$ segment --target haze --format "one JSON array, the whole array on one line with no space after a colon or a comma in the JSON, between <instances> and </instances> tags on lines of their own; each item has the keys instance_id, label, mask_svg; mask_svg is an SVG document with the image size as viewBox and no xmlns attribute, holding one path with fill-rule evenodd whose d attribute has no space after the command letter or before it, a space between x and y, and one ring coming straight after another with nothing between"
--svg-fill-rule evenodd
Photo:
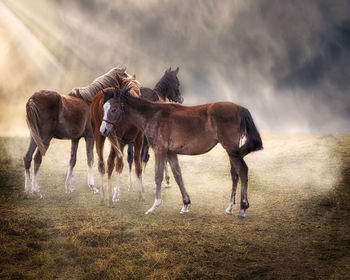
<instances>
[{"instance_id":1,"label":"haze","mask_svg":"<svg viewBox=\"0 0 350 280\"><path fill-rule=\"evenodd\" d=\"M126 66L129 73L135 73L142 85L152 88L167 68L180 66L179 79L186 106L220 100L227 100L246 106L251 112L261 132L294 133L302 132L323 133L350 133L350 67L350 1L250 1L246 0L228 1L115 1L101 0L91 1L45 0L22 1L0 1L0 136L28 135L25 119L25 102L38 89L53 89L64 94L74 87L88 85L95 78L117 65Z\"/></svg>"}]
</instances>

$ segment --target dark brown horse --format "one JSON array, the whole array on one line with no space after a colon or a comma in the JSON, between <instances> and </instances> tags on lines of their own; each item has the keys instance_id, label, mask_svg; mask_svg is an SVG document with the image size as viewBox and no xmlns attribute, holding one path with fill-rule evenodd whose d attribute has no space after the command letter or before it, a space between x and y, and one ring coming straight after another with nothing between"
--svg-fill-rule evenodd
<instances>
[{"instance_id":1,"label":"dark brown horse","mask_svg":"<svg viewBox=\"0 0 350 280\"><path fill-rule=\"evenodd\" d=\"M160 194L165 162L169 162L176 181L179 186L183 199L183 206L180 213L185 213L189 211L190 198L184 186L178 161L177 154L196 155L205 153L212 149L219 142L227 152L230 160L232 181L232 192L229 204L225 212L232 215L232 209L235 203L235 197L238 177L241 181L241 203L238 217L243 218L249 205L247 194L248 174L248 168L243 158L248 153L262 149L262 142L258 131L248 110L231 102L218 102L195 106L184 106L177 104L170 104L150 102L131 96L125 88L121 91L110 89L105 92L105 120L104 133L108 134L119 127L124 122L129 122L143 130L155 154L155 179L156 187L155 202L146 214L153 212L162 202ZM240 138L246 137L245 143L240 148Z\"/></svg>"},{"instance_id":2,"label":"dark brown horse","mask_svg":"<svg viewBox=\"0 0 350 280\"><path fill-rule=\"evenodd\" d=\"M157 83L153 89L141 87L141 97L147 100L155 102L166 102L167 100L178 103L182 104L184 100L181 94L179 89L180 85L177 75L179 71L179 66L175 70L171 70L171 68L167 69L162 77ZM145 166L149 159L149 148L147 140L145 137L141 157L143 162ZM128 144L128 156L129 170L131 171L133 159L133 144ZM167 170L167 165L165 165L165 177L167 185L169 185L169 178Z\"/></svg>"},{"instance_id":3,"label":"dark brown horse","mask_svg":"<svg viewBox=\"0 0 350 280\"><path fill-rule=\"evenodd\" d=\"M74 191L71 181L73 168L76 162L76 154L80 137L84 137L86 142L87 159L89 168L88 179L88 185L96 194L98 191L94 185L94 179L91 171L93 162L93 136L90 118L90 114L89 105L92 100L99 90L111 86L117 86L116 75L125 75L125 68L114 68L105 74L97 78L93 83L86 87L76 88L68 95L62 95L54 91L44 90L34 93L29 99L26 105L26 119L31 135L30 144L27 152L24 158L25 170L25 194L32 193L41 198L37 177L38 171L42 162L42 158L45 154L52 138L65 139L69 139L72 141L70 161L65 184L67 193ZM36 151L34 162L34 170L33 183L30 174L30 169L33 153Z\"/></svg>"},{"instance_id":4,"label":"dark brown horse","mask_svg":"<svg viewBox=\"0 0 350 280\"><path fill-rule=\"evenodd\" d=\"M104 106L104 100L108 99L108 94L104 94L104 92L109 92L114 90L114 88L108 88L102 90L97 94L92 103L90 108L91 114L91 118L94 136L96 143L96 150L98 157L98 167L101 177L101 183L100 192L101 204L104 204L107 197L107 202L110 207L113 207L113 203L119 201L120 185L120 175L123 169L123 150L125 145L131 143L135 146L134 160L135 164L135 170L140 198L141 198L144 191L142 183L141 152L142 149L144 136L143 131L128 122L123 122L118 128L111 133L107 133L104 131L107 124L105 117L104 111L108 111L108 105ZM140 84L136 81L135 76L130 77L121 77L118 87L128 87L130 94L139 97L140 95ZM107 135L111 143L111 150L107 161L108 177L107 190L105 190L103 179L105 172L105 166L103 154L104 143ZM112 188L111 177L115 165L116 169L117 182L116 187ZM131 174L129 174L130 179Z\"/></svg>"}]
</instances>

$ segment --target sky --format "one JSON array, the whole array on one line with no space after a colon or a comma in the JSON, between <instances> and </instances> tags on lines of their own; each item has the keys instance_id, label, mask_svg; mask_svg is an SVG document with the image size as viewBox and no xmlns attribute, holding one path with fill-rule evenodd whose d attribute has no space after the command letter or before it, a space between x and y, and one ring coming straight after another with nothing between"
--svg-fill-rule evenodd
<instances>
[{"instance_id":1,"label":"sky","mask_svg":"<svg viewBox=\"0 0 350 280\"><path fill-rule=\"evenodd\" d=\"M194 105L222 100L237 103L249 109L261 133L350 133L350 1L296 0L285 1L277 0L257 0L203 1L181 0L176 1L146 0L133 1L85 0L72 1L68 0L0 0L0 136L29 135L25 120L25 103L34 92L41 89L52 89L64 94L74 87L88 85L97 77L118 65L126 66L129 73L134 73L143 86L153 88L166 69L179 67L180 89L185 100L184 105Z\"/></svg>"}]
</instances>

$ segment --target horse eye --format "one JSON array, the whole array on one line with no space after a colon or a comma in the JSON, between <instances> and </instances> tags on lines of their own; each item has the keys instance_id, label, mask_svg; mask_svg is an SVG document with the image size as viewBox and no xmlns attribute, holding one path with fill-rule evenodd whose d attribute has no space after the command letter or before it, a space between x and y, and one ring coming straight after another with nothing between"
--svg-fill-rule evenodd
<instances>
[{"instance_id":1,"label":"horse eye","mask_svg":"<svg viewBox=\"0 0 350 280\"><path fill-rule=\"evenodd\" d=\"M113 113L117 112L116 111L116 108L112 108L111 111Z\"/></svg>"}]
</instances>

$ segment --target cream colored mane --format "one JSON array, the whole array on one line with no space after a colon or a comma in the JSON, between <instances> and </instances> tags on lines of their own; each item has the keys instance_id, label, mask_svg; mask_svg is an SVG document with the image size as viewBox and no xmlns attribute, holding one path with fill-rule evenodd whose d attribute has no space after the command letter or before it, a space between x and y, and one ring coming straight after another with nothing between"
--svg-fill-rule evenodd
<instances>
[{"instance_id":1,"label":"cream colored mane","mask_svg":"<svg viewBox=\"0 0 350 280\"><path fill-rule=\"evenodd\" d=\"M91 103L94 98L99 91L105 88L112 87L118 87L119 85L118 81L117 80L117 74L119 78L127 78L132 77L126 72L126 68L124 66L123 68L119 67L115 67L106 73L97 78L89 85L85 87L79 87L73 88L69 94L69 95L79 97L86 101L86 102Z\"/></svg>"}]
</instances>

